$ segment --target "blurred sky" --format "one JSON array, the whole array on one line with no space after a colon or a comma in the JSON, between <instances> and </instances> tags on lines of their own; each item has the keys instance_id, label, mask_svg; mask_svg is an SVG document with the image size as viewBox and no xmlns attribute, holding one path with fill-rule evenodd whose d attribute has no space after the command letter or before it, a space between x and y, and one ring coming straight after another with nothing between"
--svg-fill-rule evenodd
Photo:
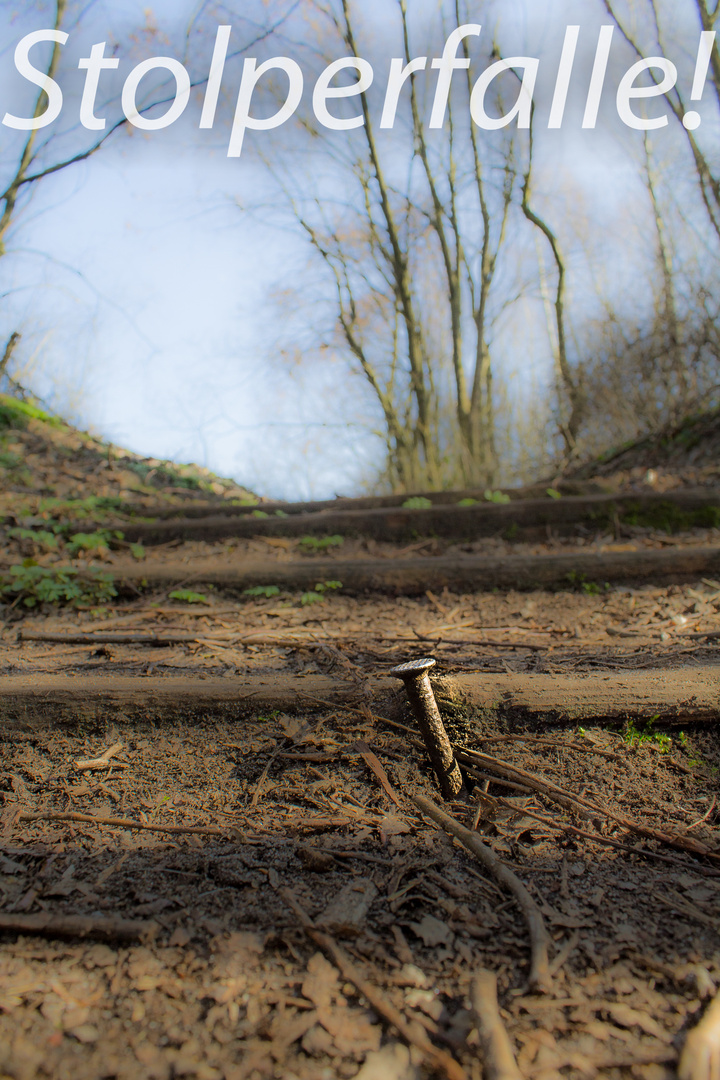
<instances>
[{"instance_id":1,"label":"blurred sky","mask_svg":"<svg viewBox=\"0 0 720 1080\"><path fill-rule=\"evenodd\" d=\"M256 204L265 184L262 166L249 151L239 160L226 159L228 102L221 102L214 133L198 133L199 99L193 99L181 121L161 133L119 132L95 156L39 184L12 234L12 254L0 260L2 341L16 328L24 334L20 359L29 366L31 386L69 410L81 425L142 454L196 461L268 495L297 498L355 492L372 474L380 446L363 428L364 412L358 389L330 365L287 374L273 361L282 309L272 299L276 291L306 274L308 253L298 238L265 215L239 209ZM586 0L547 2L505 0L492 27L512 27L515 47L547 59L541 70L541 96L553 82L567 21L582 24L581 49L563 131L544 134L538 149L538 192L560 216L568 184L580 193L596 234L641 242L649 221L633 222L628 210L639 189L636 161L627 149L631 137L602 113L597 131L580 132L580 118L599 25L604 21L601 4ZM122 78L140 55L182 55L182 32L199 6L194 0L160 0L151 7L133 0L97 0L65 47L62 62L72 69L94 40L120 41L124 51L133 29L154 23L169 40L138 41L135 61L123 61ZM53 4L0 4L0 106L25 116L34 91L13 72L14 45L28 30L52 27ZM7 176L17 136L0 126L0 162ZM526 378L527 355L507 358L510 376ZM532 359L541 382L551 358L545 346ZM67 128L78 102L68 93L62 117ZM364 14L382 24L382 7L370 3ZM251 29L237 22L237 45ZM209 59L212 39L199 49ZM67 145L85 134L69 131ZM430 16L438 5L422 0Z\"/></svg>"}]
</instances>

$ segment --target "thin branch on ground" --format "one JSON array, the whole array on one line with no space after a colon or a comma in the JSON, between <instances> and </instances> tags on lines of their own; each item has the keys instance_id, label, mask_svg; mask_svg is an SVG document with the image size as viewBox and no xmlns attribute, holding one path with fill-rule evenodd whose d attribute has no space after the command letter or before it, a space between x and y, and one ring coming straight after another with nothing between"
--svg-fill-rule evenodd
<instances>
[{"instance_id":1,"label":"thin branch on ground","mask_svg":"<svg viewBox=\"0 0 720 1080\"><path fill-rule=\"evenodd\" d=\"M543 992L550 992L552 985L549 966L548 951L550 938L539 908L522 882L499 858L490 847L482 843L476 834L466 828L428 799L417 795L412 800L421 812L462 843L492 875L499 884L514 896L524 915L530 935L532 956L529 983L531 987Z\"/></svg>"}]
</instances>

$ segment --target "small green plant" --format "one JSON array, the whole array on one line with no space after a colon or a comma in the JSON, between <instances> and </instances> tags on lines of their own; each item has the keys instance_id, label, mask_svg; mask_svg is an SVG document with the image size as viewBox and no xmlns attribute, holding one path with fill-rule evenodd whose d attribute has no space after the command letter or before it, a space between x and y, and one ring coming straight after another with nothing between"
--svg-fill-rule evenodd
<instances>
[{"instance_id":1,"label":"small green plant","mask_svg":"<svg viewBox=\"0 0 720 1080\"><path fill-rule=\"evenodd\" d=\"M551 488L546 489L546 493L550 498L555 499L561 499L562 495L557 489Z\"/></svg>"},{"instance_id":2,"label":"small green plant","mask_svg":"<svg viewBox=\"0 0 720 1080\"><path fill-rule=\"evenodd\" d=\"M251 516L256 519L268 519L269 515L265 512L260 510L253 510Z\"/></svg>"},{"instance_id":3,"label":"small green plant","mask_svg":"<svg viewBox=\"0 0 720 1080\"><path fill-rule=\"evenodd\" d=\"M682 731L678 733L677 739L682 750L687 757L687 764L691 769L700 768L708 771L714 775L718 772L717 767L709 765L709 763L700 756L695 753L685 732Z\"/></svg>"},{"instance_id":4,"label":"small green plant","mask_svg":"<svg viewBox=\"0 0 720 1080\"><path fill-rule=\"evenodd\" d=\"M344 537L340 535L333 535L319 539L313 536L306 536L301 538L298 542L299 546L305 551L310 552L314 552L323 551L333 547L343 546L344 541Z\"/></svg>"},{"instance_id":5,"label":"small green plant","mask_svg":"<svg viewBox=\"0 0 720 1080\"><path fill-rule=\"evenodd\" d=\"M122 540L124 535L120 530L114 530L100 529L93 533L77 533L71 536L67 544L68 554L76 555L83 551L87 553L108 553L112 540Z\"/></svg>"},{"instance_id":6,"label":"small green plant","mask_svg":"<svg viewBox=\"0 0 720 1080\"><path fill-rule=\"evenodd\" d=\"M301 605L306 606L325 601L328 592L342 588L342 583L338 581L325 581L316 584L315 590L303 593L300 599Z\"/></svg>"},{"instance_id":7,"label":"small green plant","mask_svg":"<svg viewBox=\"0 0 720 1080\"><path fill-rule=\"evenodd\" d=\"M257 586L244 590L243 596L258 597L270 598L279 595L280 591L279 587L274 585L267 585L265 586Z\"/></svg>"},{"instance_id":8,"label":"small green plant","mask_svg":"<svg viewBox=\"0 0 720 1080\"><path fill-rule=\"evenodd\" d=\"M582 592L586 595L595 596L599 595L610 590L610 582L599 583L588 579L584 574L571 571L566 576L566 580L578 591Z\"/></svg>"},{"instance_id":9,"label":"small green plant","mask_svg":"<svg viewBox=\"0 0 720 1080\"><path fill-rule=\"evenodd\" d=\"M508 504L511 500L509 496L501 491L493 491L490 489L486 489L484 493L484 500L497 504Z\"/></svg>"},{"instance_id":10,"label":"small green plant","mask_svg":"<svg viewBox=\"0 0 720 1080\"><path fill-rule=\"evenodd\" d=\"M458 507L469 507L473 506L478 505L478 500L470 497L460 500L457 504Z\"/></svg>"},{"instance_id":11,"label":"small green plant","mask_svg":"<svg viewBox=\"0 0 720 1080\"><path fill-rule=\"evenodd\" d=\"M62 499L54 497L50 497L40 500L38 511L41 516L46 516L51 512L58 516L63 516L72 520L83 519L90 517L97 519L106 516L108 512L122 510L125 504L119 496L89 496L82 499Z\"/></svg>"},{"instance_id":12,"label":"small green plant","mask_svg":"<svg viewBox=\"0 0 720 1080\"><path fill-rule=\"evenodd\" d=\"M146 550L142 544L138 543L130 543L130 552L133 558L139 561L145 558Z\"/></svg>"},{"instance_id":13,"label":"small green plant","mask_svg":"<svg viewBox=\"0 0 720 1080\"><path fill-rule=\"evenodd\" d=\"M587 595L599 595L601 591L600 585L596 582L592 581L586 581L581 583L582 592Z\"/></svg>"},{"instance_id":14,"label":"small green plant","mask_svg":"<svg viewBox=\"0 0 720 1080\"><path fill-rule=\"evenodd\" d=\"M8 529L8 537L21 540L31 540L45 551L57 550L58 546L58 538L56 534L47 530L37 530L17 527Z\"/></svg>"},{"instance_id":15,"label":"small green plant","mask_svg":"<svg viewBox=\"0 0 720 1080\"><path fill-rule=\"evenodd\" d=\"M418 496L414 497L410 497L402 503L402 508L413 510L420 509L430 509L433 505L432 501L423 496Z\"/></svg>"},{"instance_id":16,"label":"small green plant","mask_svg":"<svg viewBox=\"0 0 720 1080\"><path fill-rule=\"evenodd\" d=\"M102 603L116 596L112 575L95 571L86 576L78 578L78 571L73 568L60 568L39 566L33 559L27 559L21 564L10 567L9 578L5 580L0 591L6 596L16 595L28 609L34 607L39 603L70 603L75 605Z\"/></svg>"},{"instance_id":17,"label":"small green plant","mask_svg":"<svg viewBox=\"0 0 720 1080\"><path fill-rule=\"evenodd\" d=\"M169 598L190 604L200 603L203 604L210 604L211 602L205 594L201 594L190 590L175 590L169 594Z\"/></svg>"},{"instance_id":18,"label":"small green plant","mask_svg":"<svg viewBox=\"0 0 720 1080\"><path fill-rule=\"evenodd\" d=\"M627 721L623 735L626 742L631 746L639 746L645 744L655 744L662 754L668 754L672 748L672 740L667 734L654 731L654 724L659 718L659 713L650 718L639 728L632 719Z\"/></svg>"},{"instance_id":19,"label":"small green plant","mask_svg":"<svg viewBox=\"0 0 720 1080\"><path fill-rule=\"evenodd\" d=\"M274 513L276 517L285 518L289 516L286 512L280 509L276 509Z\"/></svg>"}]
</instances>

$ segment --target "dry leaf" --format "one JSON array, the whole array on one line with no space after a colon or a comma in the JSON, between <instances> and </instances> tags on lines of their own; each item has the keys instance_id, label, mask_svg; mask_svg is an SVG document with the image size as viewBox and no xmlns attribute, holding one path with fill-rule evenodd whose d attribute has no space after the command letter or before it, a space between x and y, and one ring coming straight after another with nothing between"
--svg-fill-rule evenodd
<instances>
[{"instance_id":1,"label":"dry leaf","mask_svg":"<svg viewBox=\"0 0 720 1080\"><path fill-rule=\"evenodd\" d=\"M302 985L302 993L305 998L311 1001L319 1008L329 1008L333 1000L339 995L338 972L325 958L321 953L316 953L310 958L307 968L308 973Z\"/></svg>"},{"instance_id":2,"label":"dry leaf","mask_svg":"<svg viewBox=\"0 0 720 1080\"><path fill-rule=\"evenodd\" d=\"M638 1027L645 1033L667 1043L672 1042L673 1036L663 1028L647 1013L623 1004L609 1005L607 1009L608 1015L619 1025L627 1028Z\"/></svg>"},{"instance_id":3,"label":"dry leaf","mask_svg":"<svg viewBox=\"0 0 720 1080\"><path fill-rule=\"evenodd\" d=\"M449 926L444 922L431 915L425 915L420 923L410 923L410 927L413 929L417 936L423 940L424 944L428 946L446 945L450 946L455 938Z\"/></svg>"},{"instance_id":4,"label":"dry leaf","mask_svg":"<svg viewBox=\"0 0 720 1080\"><path fill-rule=\"evenodd\" d=\"M387 813L383 817L378 825L381 840L384 845L390 837L405 834L410 832L410 824L398 815L393 813Z\"/></svg>"},{"instance_id":5,"label":"dry leaf","mask_svg":"<svg viewBox=\"0 0 720 1080\"><path fill-rule=\"evenodd\" d=\"M412 1063L410 1057L410 1052L407 1047L399 1043L392 1043L385 1046L380 1050L368 1054L362 1067L356 1075L355 1080L419 1080L420 1072Z\"/></svg>"},{"instance_id":6,"label":"dry leaf","mask_svg":"<svg viewBox=\"0 0 720 1080\"><path fill-rule=\"evenodd\" d=\"M317 925L329 929L335 933L350 936L356 936L365 922L369 909L378 891L373 881L365 878L355 878L338 893L317 920Z\"/></svg>"}]
</instances>

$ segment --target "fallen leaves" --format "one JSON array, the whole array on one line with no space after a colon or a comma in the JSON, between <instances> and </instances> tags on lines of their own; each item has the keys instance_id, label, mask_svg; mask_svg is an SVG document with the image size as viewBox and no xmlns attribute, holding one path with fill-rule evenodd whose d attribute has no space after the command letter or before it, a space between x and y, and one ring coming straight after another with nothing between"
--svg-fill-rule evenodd
<instances>
[{"instance_id":1,"label":"fallen leaves","mask_svg":"<svg viewBox=\"0 0 720 1080\"><path fill-rule=\"evenodd\" d=\"M317 1023L309 1028L303 1038L302 1044L307 1053L316 1054L332 1052L335 1048L340 1054L358 1056L380 1048L381 1027L369 1019L369 1014L359 1009L349 1007L340 989L338 970L320 953L315 953L307 964L307 975L302 986L302 994L317 1006Z\"/></svg>"}]
</instances>

